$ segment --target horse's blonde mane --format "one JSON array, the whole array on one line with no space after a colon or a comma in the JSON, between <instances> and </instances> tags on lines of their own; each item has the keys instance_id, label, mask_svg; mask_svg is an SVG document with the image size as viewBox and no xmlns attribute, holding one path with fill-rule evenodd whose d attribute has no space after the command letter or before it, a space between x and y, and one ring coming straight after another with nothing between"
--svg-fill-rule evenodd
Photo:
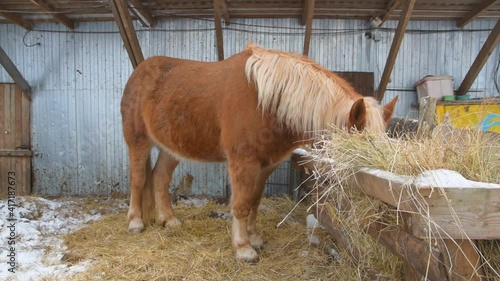
<instances>
[{"instance_id":1,"label":"horse's blonde mane","mask_svg":"<svg viewBox=\"0 0 500 281\"><path fill-rule=\"evenodd\" d=\"M325 69L313 61L295 54L268 50L255 45L249 45L248 49L253 53L246 62L245 71L249 83L253 79L258 91L258 103L264 113L275 114L280 122L295 133L316 132L327 129L332 125L341 128L346 127L350 110L354 102L361 97L346 81L330 71ZM382 108L374 98L364 97L367 110L367 119L366 130L376 133L384 131L385 125L382 112Z\"/></svg>"}]
</instances>

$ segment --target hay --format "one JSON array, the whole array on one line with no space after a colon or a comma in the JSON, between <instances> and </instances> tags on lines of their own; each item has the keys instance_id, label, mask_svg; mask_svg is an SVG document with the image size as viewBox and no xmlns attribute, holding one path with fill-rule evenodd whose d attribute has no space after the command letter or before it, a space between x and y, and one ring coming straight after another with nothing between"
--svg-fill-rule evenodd
<instances>
[{"instance_id":1,"label":"hay","mask_svg":"<svg viewBox=\"0 0 500 281\"><path fill-rule=\"evenodd\" d=\"M230 239L231 219L226 219L230 207L210 202L202 208L179 205L174 208L177 216L183 223L180 228L171 229L149 226L142 234L134 235L127 232L126 214L112 215L64 237L68 251L63 258L70 265L87 259L92 261L87 271L73 276L74 280L110 279L115 280L301 280L356 280L356 278L345 278L346 274L355 275L355 270L335 261L325 249L331 243L326 235L322 235L324 242L319 246L312 246L308 240L305 222L306 208L304 204L298 205L279 228L275 227L295 206L295 202L285 198L263 199L257 225L265 241L264 247L260 252L260 261L254 264L250 264L235 260ZM322 233L318 228L315 233Z\"/></svg>"},{"instance_id":2,"label":"hay","mask_svg":"<svg viewBox=\"0 0 500 281\"><path fill-rule=\"evenodd\" d=\"M349 187L348 180L359 168L367 167L389 171L401 175L417 176L423 172L436 169L447 169L457 171L470 180L495 183L500 183L500 135L477 131L451 129L448 124L439 125L429 134L420 133L406 134L404 138L394 139L387 136L372 136L366 133L350 132L335 129L326 135L316 144L312 152L322 158L334 159L334 163L317 171L318 185L324 187L325 181L328 186L322 196L329 197L328 211L336 223L345 229L351 245L364 253L358 264L358 271L363 272L371 269L390 280L401 280L402 262L373 240L362 226L374 221L382 222L388 225L398 225L400 213L397 209L365 195L359 191ZM499 278L498 242L489 243L490 247L482 246L480 255L487 261L483 267L490 278ZM405 190L410 198L414 199L416 205L422 202L418 191L409 185ZM426 212L425 206L420 206L421 216L432 224L432 220Z\"/></svg>"}]
</instances>

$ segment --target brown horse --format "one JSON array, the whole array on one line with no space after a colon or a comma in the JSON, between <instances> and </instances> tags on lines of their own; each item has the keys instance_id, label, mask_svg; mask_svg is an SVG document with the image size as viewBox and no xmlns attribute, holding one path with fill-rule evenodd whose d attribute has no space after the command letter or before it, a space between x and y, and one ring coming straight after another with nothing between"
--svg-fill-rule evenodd
<instances>
[{"instance_id":1,"label":"brown horse","mask_svg":"<svg viewBox=\"0 0 500 281\"><path fill-rule=\"evenodd\" d=\"M207 162L227 162L232 185L232 212L233 216L232 241L238 259L252 261L259 258L254 248L262 247L263 241L256 229L256 215L267 178L280 162L287 158L293 150L309 140L313 132L326 129L331 125L348 128L364 129L374 133L383 133L394 109L396 98L383 108L375 99L358 95L346 81L307 58L288 53L267 50L254 45L250 45L243 51L221 62L202 62L162 57L153 57L142 62L132 74L125 88L121 104L124 136L129 149L131 195L128 216L130 232L141 232L148 212L156 210L155 222L161 225L174 227L181 224L173 213L168 190L174 169L182 159ZM150 152L153 146L160 147L160 154L152 171L151 167Z\"/></svg>"}]
</instances>

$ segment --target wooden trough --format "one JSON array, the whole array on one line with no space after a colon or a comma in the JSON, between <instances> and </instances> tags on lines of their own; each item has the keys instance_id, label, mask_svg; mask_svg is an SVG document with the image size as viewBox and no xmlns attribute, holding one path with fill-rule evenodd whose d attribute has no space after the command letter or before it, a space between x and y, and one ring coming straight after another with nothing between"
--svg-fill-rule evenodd
<instances>
[{"instance_id":1,"label":"wooden trough","mask_svg":"<svg viewBox=\"0 0 500 281\"><path fill-rule=\"evenodd\" d=\"M405 267L403 274L406 280L422 280L425 275L430 280L483 280L482 260L477 252L475 243L479 240L489 240L500 239L500 185L470 182L466 180L447 182L447 177L434 179L442 183L420 181L385 171L370 169L362 169L348 180L348 187L358 189L367 195L380 200L398 209L403 219L402 226L389 227L380 223L372 223L362 228L397 256L404 261ZM360 254L356 248L349 244L345 230L332 218L328 212L324 211L319 214L319 219L341 247L348 249L355 258ZM319 159L303 150L296 150L292 157L293 163L300 169L323 171L332 165L331 161ZM417 187L421 196L411 198L407 190L410 185ZM420 207L424 205L429 219L422 217ZM308 185L314 184L311 180Z\"/></svg>"}]
</instances>

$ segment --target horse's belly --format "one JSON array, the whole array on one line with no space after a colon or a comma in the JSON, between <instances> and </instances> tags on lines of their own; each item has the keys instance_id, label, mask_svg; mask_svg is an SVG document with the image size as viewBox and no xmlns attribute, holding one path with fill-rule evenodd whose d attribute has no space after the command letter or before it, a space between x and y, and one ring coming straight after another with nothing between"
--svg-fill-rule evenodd
<instances>
[{"instance_id":1,"label":"horse's belly","mask_svg":"<svg viewBox=\"0 0 500 281\"><path fill-rule=\"evenodd\" d=\"M209 122L201 122L195 123L187 121L182 122L169 118L162 120L163 125L150 133L157 145L173 154L179 158L183 158L197 161L210 162L224 162L226 159L224 152L220 144L220 130L215 126Z\"/></svg>"}]
</instances>

